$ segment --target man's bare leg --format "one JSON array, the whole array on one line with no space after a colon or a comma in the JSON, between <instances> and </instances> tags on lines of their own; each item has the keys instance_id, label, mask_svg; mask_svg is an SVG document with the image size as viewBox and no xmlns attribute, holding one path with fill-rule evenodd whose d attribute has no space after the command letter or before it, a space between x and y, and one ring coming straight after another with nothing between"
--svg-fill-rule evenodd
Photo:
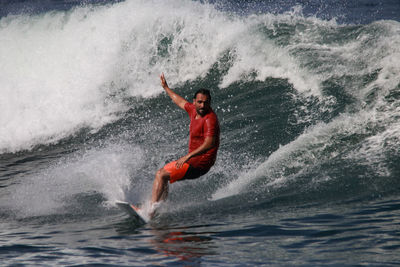
<instances>
[{"instance_id":1,"label":"man's bare leg","mask_svg":"<svg viewBox=\"0 0 400 267\"><path fill-rule=\"evenodd\" d=\"M168 183L170 178L170 174L162 168L157 171L153 185L151 203L152 205L158 202L162 201L166 199L168 195Z\"/></svg>"}]
</instances>

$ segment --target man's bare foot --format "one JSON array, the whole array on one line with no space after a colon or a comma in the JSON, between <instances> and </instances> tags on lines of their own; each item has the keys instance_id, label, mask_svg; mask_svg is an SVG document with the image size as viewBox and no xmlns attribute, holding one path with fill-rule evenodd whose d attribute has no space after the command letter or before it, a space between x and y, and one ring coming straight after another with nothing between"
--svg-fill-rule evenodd
<instances>
[{"instance_id":1,"label":"man's bare foot","mask_svg":"<svg viewBox=\"0 0 400 267\"><path fill-rule=\"evenodd\" d=\"M154 217L156 214L157 209L160 207L161 203L162 202L154 202L156 203L152 203L150 207L149 214L150 219L154 218Z\"/></svg>"}]
</instances>

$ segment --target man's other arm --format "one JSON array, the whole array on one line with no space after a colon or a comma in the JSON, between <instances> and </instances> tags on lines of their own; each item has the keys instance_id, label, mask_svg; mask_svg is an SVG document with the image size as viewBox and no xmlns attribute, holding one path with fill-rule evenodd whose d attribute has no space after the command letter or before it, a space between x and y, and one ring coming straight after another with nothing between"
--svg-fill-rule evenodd
<instances>
[{"instance_id":1,"label":"man's other arm","mask_svg":"<svg viewBox=\"0 0 400 267\"><path fill-rule=\"evenodd\" d=\"M179 168L186 162L191 158L205 153L206 152L210 149L214 147L216 143L216 136L207 136L204 141L203 144L193 151L184 156L178 160L177 159L176 167Z\"/></svg>"},{"instance_id":2,"label":"man's other arm","mask_svg":"<svg viewBox=\"0 0 400 267\"><path fill-rule=\"evenodd\" d=\"M172 100L174 103L182 109L185 110L184 105L189 102L188 101L182 97L177 94L169 88L165 78L164 73L162 73L160 77L161 83L161 85Z\"/></svg>"}]
</instances>

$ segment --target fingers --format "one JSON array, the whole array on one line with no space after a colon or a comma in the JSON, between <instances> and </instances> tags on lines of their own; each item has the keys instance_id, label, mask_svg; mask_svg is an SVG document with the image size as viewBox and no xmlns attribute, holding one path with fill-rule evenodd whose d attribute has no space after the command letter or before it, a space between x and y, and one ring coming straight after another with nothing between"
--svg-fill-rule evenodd
<instances>
[{"instance_id":1,"label":"fingers","mask_svg":"<svg viewBox=\"0 0 400 267\"><path fill-rule=\"evenodd\" d=\"M176 167L177 169L181 168L184 162L183 162L180 160L179 159L176 163Z\"/></svg>"},{"instance_id":2,"label":"fingers","mask_svg":"<svg viewBox=\"0 0 400 267\"><path fill-rule=\"evenodd\" d=\"M165 79L164 73L163 72L160 76L161 83L162 87L167 86L167 83Z\"/></svg>"},{"instance_id":3,"label":"fingers","mask_svg":"<svg viewBox=\"0 0 400 267\"><path fill-rule=\"evenodd\" d=\"M176 163L176 168L178 169L182 167L183 165L187 160L185 157L181 157L183 158L178 159Z\"/></svg>"}]
</instances>

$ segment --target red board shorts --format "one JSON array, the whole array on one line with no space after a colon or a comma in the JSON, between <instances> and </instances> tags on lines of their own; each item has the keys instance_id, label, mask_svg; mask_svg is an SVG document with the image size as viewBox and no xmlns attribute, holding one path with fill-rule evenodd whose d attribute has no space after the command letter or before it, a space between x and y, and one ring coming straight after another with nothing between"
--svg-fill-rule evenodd
<instances>
[{"instance_id":1,"label":"red board shorts","mask_svg":"<svg viewBox=\"0 0 400 267\"><path fill-rule=\"evenodd\" d=\"M207 173L210 170L205 170L197 169L193 167L187 163L184 163L182 167L178 169L176 166L176 160L165 165L164 168L170 175L170 183L173 183L179 180L192 179L193 179L197 178Z\"/></svg>"}]
</instances>

